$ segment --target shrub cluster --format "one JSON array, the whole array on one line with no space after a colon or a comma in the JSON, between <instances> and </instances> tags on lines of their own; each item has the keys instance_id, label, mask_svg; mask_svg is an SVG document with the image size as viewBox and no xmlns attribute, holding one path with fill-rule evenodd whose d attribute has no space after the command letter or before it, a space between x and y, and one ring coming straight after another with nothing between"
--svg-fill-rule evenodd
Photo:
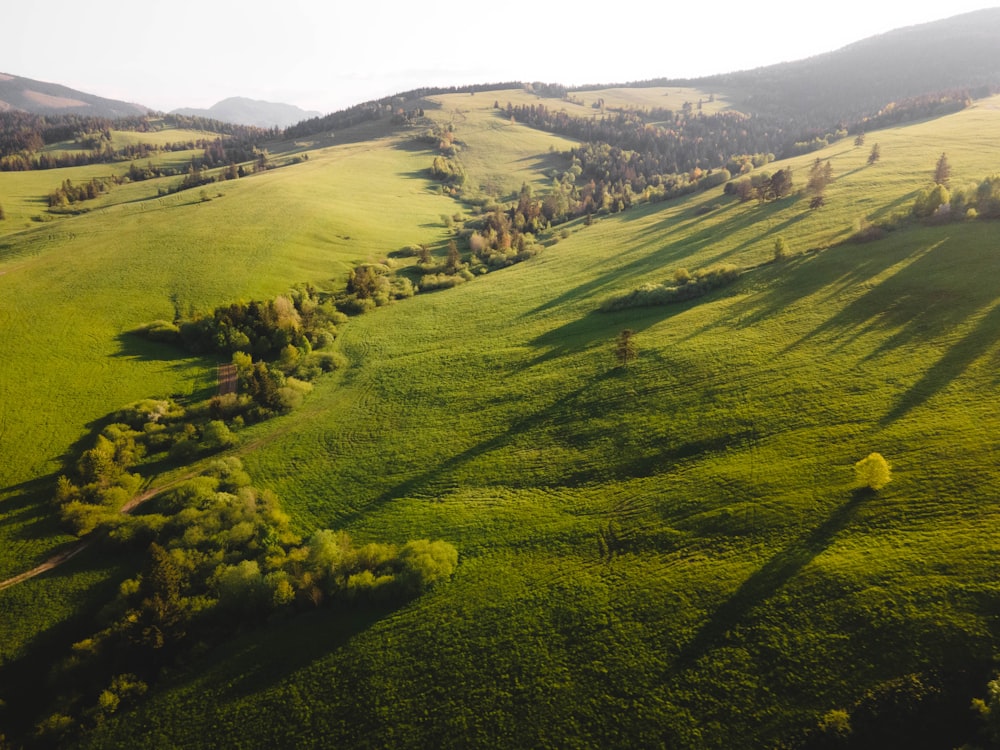
<instances>
[{"instance_id":1,"label":"shrub cluster","mask_svg":"<svg viewBox=\"0 0 1000 750\"><path fill-rule=\"evenodd\" d=\"M93 447L83 452L71 470L72 478L64 474L59 477L54 499L59 508L61 518L81 537L100 527L113 532L122 521L120 510L136 493L141 485L141 476L129 471L146 458L163 455L173 461L186 461L196 456L222 450L234 444L235 437L231 429L242 425L243 419L239 411L246 412L251 403L245 397L239 409L230 409L228 425L216 407L215 400L206 408L188 410L169 399L146 399L135 403L114 414L112 420L97 436Z\"/></svg>"},{"instance_id":2,"label":"shrub cluster","mask_svg":"<svg viewBox=\"0 0 1000 750\"><path fill-rule=\"evenodd\" d=\"M608 299L599 307L602 312L610 312L639 307L664 305L688 300L703 296L713 290L734 282L740 275L739 268L729 263L698 270L692 274L685 269L678 269L671 282L647 284L623 294Z\"/></svg>"},{"instance_id":3,"label":"shrub cluster","mask_svg":"<svg viewBox=\"0 0 1000 750\"><path fill-rule=\"evenodd\" d=\"M55 712L39 726L41 735L65 734L69 727L99 723L126 701L137 699L168 663L194 648L203 649L223 640L228 634L280 612L315 607L323 603L365 600L395 601L411 597L450 577L457 566L458 551L448 542L419 539L400 545L381 543L356 544L344 531L320 530L303 542L294 532L274 493L254 487L238 458L232 457L214 461L206 471L156 498L152 511L107 521L108 539L146 552L141 573L121 583L116 598L104 608L98 631L73 645L73 655L56 666L53 683L60 686Z\"/></svg>"}]
</instances>

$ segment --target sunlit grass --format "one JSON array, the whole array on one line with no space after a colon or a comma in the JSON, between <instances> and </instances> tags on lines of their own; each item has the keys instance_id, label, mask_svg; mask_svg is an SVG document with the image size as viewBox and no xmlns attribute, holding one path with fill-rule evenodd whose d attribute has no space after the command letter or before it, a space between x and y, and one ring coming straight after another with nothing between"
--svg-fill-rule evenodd
<instances>
[{"instance_id":1,"label":"sunlit grass","mask_svg":"<svg viewBox=\"0 0 1000 750\"><path fill-rule=\"evenodd\" d=\"M243 458L254 480L278 493L299 531L342 527L361 540L447 539L462 554L456 579L396 612L319 612L250 632L188 670L179 671L139 709L106 726L93 746L223 744L394 746L645 746L770 747L814 726L825 711L849 706L876 684L904 675L983 669L995 650L997 522L996 364L1000 356L999 225L982 221L900 229L878 243L844 244L857 222L908 208L945 150L958 180L980 180L991 172L999 147L984 137L1000 115L990 101L950 118L869 134L864 148L846 140L790 162L799 189L814 158L831 159L835 177L824 208L812 212L801 193L772 205L740 204L716 191L569 226L570 234L534 259L447 291L421 295L351 321L337 343L352 367L320 383L300 411L248 431ZM41 310L37 330L69 330L68 314L37 303L48 292L86 298L70 280L96 285L85 334L104 349L91 356L64 336L41 340L8 335L19 371L39 378L58 344L67 350L65 389L79 358L123 381L98 395L68 394L49 419L74 408L81 414L47 442L60 447L88 420L148 392L149 371L173 388L191 374L188 361L103 364L115 348L106 339L136 322L171 315L169 288L194 307L281 290L291 282L330 277L332 267L443 234L437 216L457 209L420 179L428 153L361 143L314 153L306 164L222 186L223 197L202 204L171 198L151 213L125 206L73 220L95 239L55 239L0 266L0 280ZM492 163L512 165L499 189L510 192L545 160L550 139L497 119L486 93L456 123L471 176L484 180ZM736 284L690 303L609 314L595 312L608 295L724 260L750 270ZM874 450L892 463L894 481L878 494L855 493L852 464ZM610 343L625 326L635 330L639 358L619 368ZM19 453L33 467L50 466L54 448ZM5 406L9 421L27 434L34 416ZM13 328L28 330L25 315L12 305L0 307ZM767 266L780 234L794 256ZM16 398L48 414L27 385ZM150 275L165 249L174 266ZM868 167L868 150L877 141L883 159Z\"/></svg>"}]
</instances>

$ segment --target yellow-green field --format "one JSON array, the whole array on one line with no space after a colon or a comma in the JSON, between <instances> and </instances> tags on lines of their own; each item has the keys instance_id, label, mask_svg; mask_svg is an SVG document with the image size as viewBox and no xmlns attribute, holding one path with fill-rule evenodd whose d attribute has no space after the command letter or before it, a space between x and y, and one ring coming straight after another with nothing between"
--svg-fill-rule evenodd
<instances>
[{"instance_id":1,"label":"yellow-green field","mask_svg":"<svg viewBox=\"0 0 1000 750\"><path fill-rule=\"evenodd\" d=\"M1000 355L1000 224L984 221L905 227L874 243L844 243L859 223L908 209L946 151L955 185L979 182L1000 162L998 98L952 116L869 134L863 148L847 140L771 168L792 167L798 193L772 204L740 203L716 189L566 227L538 257L446 291L421 294L349 321L335 345L351 362L347 370L320 380L300 410L244 431L236 448L257 484L277 492L299 532L343 528L361 542L443 538L459 547L455 579L402 606L329 607L249 628L223 647L175 668L137 707L103 722L87 740L90 747L774 747L799 745L829 710L847 709L862 732L865 694L909 700L898 686L911 677L945 694L926 727L910 713L907 733L955 747L967 741L968 702L995 670L1000 610L997 441L996 364ZM440 217L469 209L437 193L425 174L433 154L403 137L354 142L311 150L308 161L194 193L107 207L7 236L0 254L0 378L6 385L0 416L0 578L30 566L61 542L44 497L63 456L95 420L139 397L211 390L213 362L139 343L125 333L142 322L236 300L278 294L297 282L337 285L352 262L379 259L403 245L448 239ZM62 652L127 572L90 551L51 575L0 592L0 606L19 616L5 625L4 665L18 675ZM493 108L508 92L439 96L428 117L454 124L471 187L506 199L526 181L542 191L568 142L503 120ZM734 285L682 305L597 313L612 294L723 261L748 269ZM851 465L874 450L892 462L894 480L879 493L857 493ZM815 158L830 159L834 175L825 206L813 212L802 189ZM611 107L688 95L652 89L580 93L585 111L599 93ZM639 358L625 369L616 362L611 342L624 327L635 331ZM0 199L31 189L0 174ZM790 245L791 259L769 264L779 235ZM869 148L878 142L882 160L868 166ZM7 695L9 717L21 707Z\"/></svg>"}]
</instances>

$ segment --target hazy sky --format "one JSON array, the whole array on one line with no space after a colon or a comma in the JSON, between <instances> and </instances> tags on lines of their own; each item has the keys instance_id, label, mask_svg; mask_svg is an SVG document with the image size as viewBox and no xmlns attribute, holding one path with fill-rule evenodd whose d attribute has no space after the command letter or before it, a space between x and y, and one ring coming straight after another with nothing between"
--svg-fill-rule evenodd
<instances>
[{"instance_id":1,"label":"hazy sky","mask_svg":"<svg viewBox=\"0 0 1000 750\"><path fill-rule=\"evenodd\" d=\"M510 0L488 3L441 3L365 0L285 0L266 2L223 0L105 0L96 4L52 0L43 3L9 0L0 11L0 24L7 30L0 48L0 72L63 84L92 94L135 102L164 111L180 107L206 107L231 95L291 103L325 112L424 85L454 85L514 80L576 84L625 82L660 77L693 77L761 66L830 51L874 34L996 5L972 0L892 3L868 0L841 0L825 3L713 0L605 3Z\"/></svg>"}]
</instances>

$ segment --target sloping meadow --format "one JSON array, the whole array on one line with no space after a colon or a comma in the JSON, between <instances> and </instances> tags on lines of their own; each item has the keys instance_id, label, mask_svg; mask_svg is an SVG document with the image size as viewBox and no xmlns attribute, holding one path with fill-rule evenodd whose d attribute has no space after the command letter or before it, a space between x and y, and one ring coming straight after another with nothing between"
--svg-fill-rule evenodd
<instances>
[{"instance_id":1,"label":"sloping meadow","mask_svg":"<svg viewBox=\"0 0 1000 750\"><path fill-rule=\"evenodd\" d=\"M328 610L267 624L177 671L133 710L98 727L91 745L192 746L766 746L812 742L831 709L845 711L862 740L876 742L880 726L909 726L905 740L956 745L971 739L968 704L991 673L998 599L994 562L997 549L995 363L1000 355L997 224L981 221L901 228L876 243L842 244L858 223L909 206L947 150L959 180L981 181L996 155L977 135L998 113L981 106L937 122L867 135L881 144L882 162L867 166L868 151L844 141L790 164L802 176L816 156L833 161L834 180L823 208L812 212L803 192L761 207L712 192L568 226L566 236L533 259L450 290L418 295L350 321L336 343L351 367L316 387L299 411L257 427L243 461L254 480L277 494L299 532L334 527L360 542L435 538L456 545L460 559L454 578L399 609ZM239 253L232 286L224 274L191 274L205 287L186 301L269 292L319 272L304 240ZM734 284L677 304L602 314L598 308L612 294L725 261L744 270ZM878 493L857 491L852 466L875 450L890 461L894 479ZM294 179L296 166L259 195L259 210L286 193L307 204L310 188ZM615 356L614 340L625 327L633 331L637 357L624 367ZM91 336L105 343L129 325L120 311ZM144 307L137 322L171 315L168 298ZM162 375L165 389L192 376L187 360ZM777 236L785 238L790 258L769 264ZM134 381L113 407L149 394ZM185 211L223 211L229 196ZM108 411L95 396L84 422ZM237 249L208 241L213 258ZM427 154L397 151L418 168ZM47 256L25 255L23 274ZM132 357L157 372L163 361ZM318 174L319 156L298 174Z\"/></svg>"}]
</instances>

